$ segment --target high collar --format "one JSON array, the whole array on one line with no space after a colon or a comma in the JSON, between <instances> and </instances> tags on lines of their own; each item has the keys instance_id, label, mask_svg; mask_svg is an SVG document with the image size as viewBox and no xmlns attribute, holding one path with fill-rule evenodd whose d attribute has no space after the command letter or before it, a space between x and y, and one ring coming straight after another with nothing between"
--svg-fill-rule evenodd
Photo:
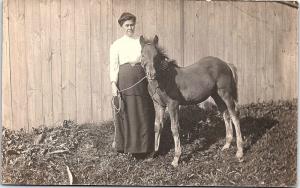
<instances>
[{"instance_id":1,"label":"high collar","mask_svg":"<svg viewBox=\"0 0 300 188\"><path fill-rule=\"evenodd\" d=\"M135 36L135 35L131 37L130 37L126 35L124 35L123 38L127 40L134 40L138 38Z\"/></svg>"}]
</instances>

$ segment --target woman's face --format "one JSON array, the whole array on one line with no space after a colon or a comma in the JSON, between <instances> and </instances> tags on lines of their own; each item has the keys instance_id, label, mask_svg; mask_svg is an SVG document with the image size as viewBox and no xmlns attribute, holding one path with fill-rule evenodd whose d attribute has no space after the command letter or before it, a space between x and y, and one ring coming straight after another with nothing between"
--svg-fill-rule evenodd
<instances>
[{"instance_id":1,"label":"woman's face","mask_svg":"<svg viewBox=\"0 0 300 188\"><path fill-rule=\"evenodd\" d=\"M134 35L135 29L135 24L133 20L128 20L124 22L122 26L123 32L124 30L124 34L130 37Z\"/></svg>"}]
</instances>

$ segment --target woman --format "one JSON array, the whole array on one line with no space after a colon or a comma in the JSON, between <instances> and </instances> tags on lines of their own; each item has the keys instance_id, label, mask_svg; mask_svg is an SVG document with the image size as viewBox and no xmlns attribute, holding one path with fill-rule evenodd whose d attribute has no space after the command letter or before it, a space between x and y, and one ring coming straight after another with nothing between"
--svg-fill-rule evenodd
<instances>
[{"instance_id":1,"label":"woman","mask_svg":"<svg viewBox=\"0 0 300 188\"><path fill-rule=\"evenodd\" d=\"M143 79L145 75L144 71L140 64L141 48L139 38L134 35L135 30L136 18L132 13L124 12L118 20L118 22L124 32L124 36L115 41L110 48L110 78L112 89L112 93L114 97L114 105L118 107L122 105L119 112L115 110L115 122L116 134L114 146L117 151L120 152L135 154L146 154L152 152L154 148L154 106L147 89L147 80ZM121 97L121 104L120 102L117 97ZM119 96L118 95L118 91L122 91ZM139 82L142 78L144 81ZM138 157L142 155L134 155ZM130 89L125 89L130 87Z\"/></svg>"}]
</instances>

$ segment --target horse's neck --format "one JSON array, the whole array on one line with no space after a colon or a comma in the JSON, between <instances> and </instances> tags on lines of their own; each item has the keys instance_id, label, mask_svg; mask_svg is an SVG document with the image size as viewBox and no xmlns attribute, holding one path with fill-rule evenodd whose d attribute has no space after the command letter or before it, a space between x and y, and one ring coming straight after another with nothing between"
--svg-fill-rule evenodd
<instances>
[{"instance_id":1,"label":"horse's neck","mask_svg":"<svg viewBox=\"0 0 300 188\"><path fill-rule=\"evenodd\" d=\"M157 79L158 87L158 91L164 100L165 101L173 100L180 101L184 101L184 99L180 90L180 85L177 84L180 84L176 82L176 77L180 75L182 70L181 68L174 65L171 66L171 67L162 74L160 76L158 80Z\"/></svg>"},{"instance_id":2,"label":"horse's neck","mask_svg":"<svg viewBox=\"0 0 300 188\"><path fill-rule=\"evenodd\" d=\"M165 68L160 70L159 75L157 80L159 85L161 89L168 89L168 87L172 86L170 85L170 81L174 79L176 74L179 69L180 68L173 65L170 65L170 62L169 65Z\"/></svg>"}]
</instances>

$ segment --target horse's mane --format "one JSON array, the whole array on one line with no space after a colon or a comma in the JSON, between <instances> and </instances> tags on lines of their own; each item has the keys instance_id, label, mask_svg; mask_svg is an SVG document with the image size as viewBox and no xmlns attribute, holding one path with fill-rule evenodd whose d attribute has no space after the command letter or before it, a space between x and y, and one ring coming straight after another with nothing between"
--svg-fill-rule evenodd
<instances>
[{"instance_id":1,"label":"horse's mane","mask_svg":"<svg viewBox=\"0 0 300 188\"><path fill-rule=\"evenodd\" d=\"M164 61L168 63L168 66L172 66L179 67L176 61L177 60L171 59L170 59L166 53L166 51L162 46L158 45L155 46L158 52L163 59L167 60L168 61ZM145 38L145 44L150 43L152 44L153 42L152 40Z\"/></svg>"}]
</instances>

